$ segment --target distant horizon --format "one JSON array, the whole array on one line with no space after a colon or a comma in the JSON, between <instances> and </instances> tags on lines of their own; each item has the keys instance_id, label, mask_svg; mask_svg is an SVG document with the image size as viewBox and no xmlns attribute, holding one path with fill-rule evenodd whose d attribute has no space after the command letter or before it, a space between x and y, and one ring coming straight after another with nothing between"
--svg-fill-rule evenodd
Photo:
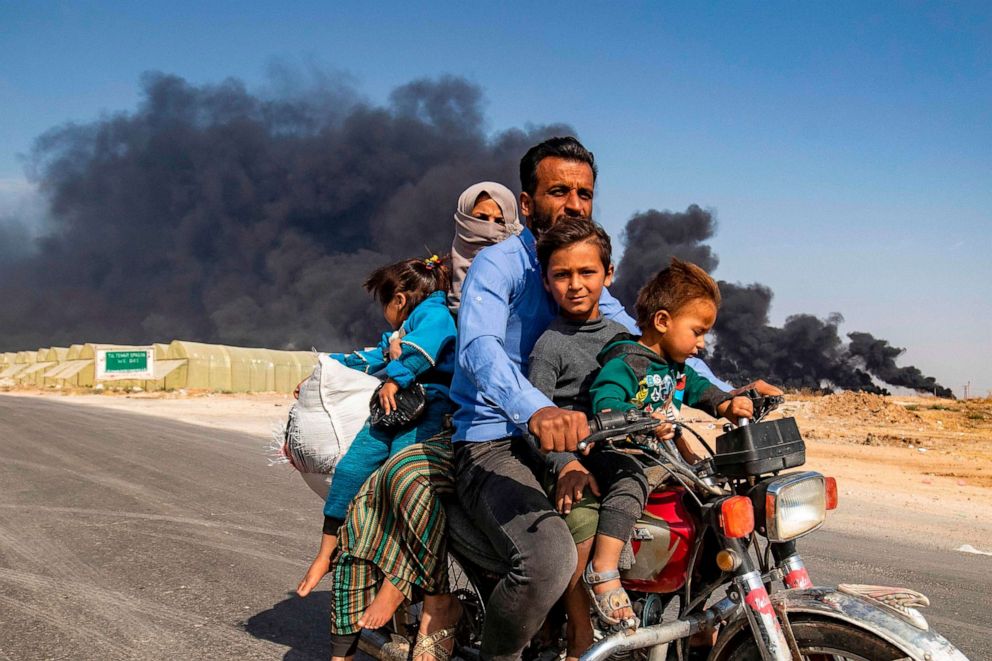
<instances>
[{"instance_id":1,"label":"distant horizon","mask_svg":"<svg viewBox=\"0 0 992 661\"><path fill-rule=\"evenodd\" d=\"M298 348L281 348L254 346L248 347L237 345L220 344L185 338L174 338L166 342L156 341L132 343L98 342L78 342L65 346L60 345L42 346L35 349L26 349L11 351L0 347L0 356L6 353L19 353L23 351L31 352L55 349L67 350L76 345L84 346L88 344L104 348L123 347L153 347L157 344L170 345L174 342L194 343L243 348L294 352L299 351L308 352L315 349L319 352L331 352L335 347L318 348L312 347L308 349ZM890 396L897 397L935 397L933 393L885 384L881 381L890 392ZM992 397L992 394L983 395L971 392L969 399L981 399ZM806 388L785 388L787 393L802 393ZM841 392L857 392L839 388L834 391L834 394ZM955 399L964 399L960 394L954 393Z\"/></svg>"}]
</instances>

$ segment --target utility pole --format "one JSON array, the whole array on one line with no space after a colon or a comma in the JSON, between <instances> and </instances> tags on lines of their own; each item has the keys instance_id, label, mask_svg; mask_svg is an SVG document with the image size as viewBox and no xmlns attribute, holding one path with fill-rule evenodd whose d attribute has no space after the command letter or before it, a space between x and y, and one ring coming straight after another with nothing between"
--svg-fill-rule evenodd
<instances>
[{"instance_id":1,"label":"utility pole","mask_svg":"<svg viewBox=\"0 0 992 661\"><path fill-rule=\"evenodd\" d=\"M964 400L965 400L969 399L970 381L963 386L964 396Z\"/></svg>"}]
</instances>

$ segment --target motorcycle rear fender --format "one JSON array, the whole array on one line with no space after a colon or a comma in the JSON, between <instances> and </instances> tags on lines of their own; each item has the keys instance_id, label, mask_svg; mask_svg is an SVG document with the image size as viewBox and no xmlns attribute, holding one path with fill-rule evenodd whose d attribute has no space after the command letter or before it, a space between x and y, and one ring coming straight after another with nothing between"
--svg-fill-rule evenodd
<instances>
[{"instance_id":1,"label":"motorcycle rear fender","mask_svg":"<svg viewBox=\"0 0 992 661\"><path fill-rule=\"evenodd\" d=\"M969 661L966 657L947 640L932 630L923 630L915 627L889 607L871 599L840 592L833 588L814 587L809 589L792 589L777 592L770 597L776 612L784 612L791 619L800 614L831 620L842 621L869 632L890 643L914 660L925 661L949 660L954 661ZM731 644L738 640L739 635L751 636L750 631L742 631L749 625L742 610L738 610L733 620L723 627L717 643L709 657L709 661L721 661L732 649Z\"/></svg>"}]
</instances>

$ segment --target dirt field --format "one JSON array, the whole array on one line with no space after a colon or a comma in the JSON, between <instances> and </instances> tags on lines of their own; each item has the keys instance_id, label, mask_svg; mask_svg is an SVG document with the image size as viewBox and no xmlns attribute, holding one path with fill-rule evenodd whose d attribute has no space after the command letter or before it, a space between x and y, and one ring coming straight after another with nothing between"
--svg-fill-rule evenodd
<instances>
[{"instance_id":1,"label":"dirt field","mask_svg":"<svg viewBox=\"0 0 992 661\"><path fill-rule=\"evenodd\" d=\"M984 514L992 508L992 399L960 401L918 397L883 397L858 393L842 393L828 396L790 395L778 415L795 417L807 443L807 468L838 478L841 501L839 509L830 516L827 524L834 529L856 531L868 524L883 537L902 538L911 535L923 543L952 548L967 545L992 552L992 526ZM151 393L31 391L3 389L8 395L56 397L68 403L98 406L162 417L204 426L245 432L268 438L284 425L293 397L279 394L250 394L240 395L194 392ZM686 422L711 440L721 432L718 423L689 408L683 412ZM265 440L259 443L259 461L266 461ZM275 466L272 470L293 470L287 466Z\"/></svg>"},{"instance_id":2,"label":"dirt field","mask_svg":"<svg viewBox=\"0 0 992 661\"><path fill-rule=\"evenodd\" d=\"M992 399L960 401L918 397L884 397L862 393L846 392L827 396L789 395L785 404L775 415L795 417L807 444L807 468L838 478L841 507L828 518L828 525L852 532L869 525L884 537L899 539L911 536L930 545L952 548L967 544L992 552L992 525L985 516L992 504ZM687 420L698 420L712 438L721 432L704 414L688 415Z\"/></svg>"}]
</instances>

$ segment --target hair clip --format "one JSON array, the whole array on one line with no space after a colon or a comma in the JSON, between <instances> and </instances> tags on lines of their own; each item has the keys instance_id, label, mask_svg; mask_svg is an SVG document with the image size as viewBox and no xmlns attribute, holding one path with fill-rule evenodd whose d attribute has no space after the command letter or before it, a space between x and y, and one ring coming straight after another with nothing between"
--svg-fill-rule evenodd
<instances>
[{"instance_id":1,"label":"hair clip","mask_svg":"<svg viewBox=\"0 0 992 661\"><path fill-rule=\"evenodd\" d=\"M427 269L427 270L431 270L436 266L440 265L441 261L437 254L435 254L423 261Z\"/></svg>"}]
</instances>

